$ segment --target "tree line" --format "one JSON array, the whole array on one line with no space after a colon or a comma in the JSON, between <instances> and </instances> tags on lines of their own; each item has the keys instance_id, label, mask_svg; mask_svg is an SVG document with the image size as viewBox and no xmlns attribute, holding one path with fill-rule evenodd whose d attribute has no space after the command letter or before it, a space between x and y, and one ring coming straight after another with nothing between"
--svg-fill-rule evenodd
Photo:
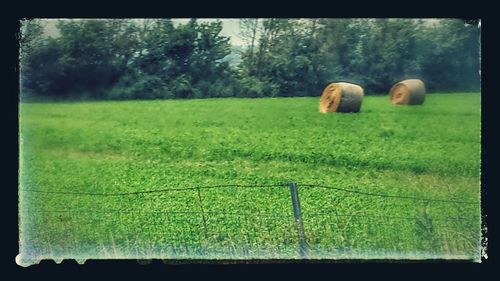
<instances>
[{"instance_id":1,"label":"tree line","mask_svg":"<svg viewBox=\"0 0 500 281\"><path fill-rule=\"evenodd\" d=\"M479 30L477 26L455 19L429 21L409 19L281 19L240 19L241 38L247 43L240 54L241 62L233 66L228 59L232 51L229 37L221 35L222 21L202 22L192 19L187 23L176 25L169 19L153 19L59 20L57 26L60 36L50 37L44 33L43 20L26 20L22 22L20 36L20 82L22 99L39 98L62 99L152 99L231 97L318 96L328 81L347 81L363 85L367 94L385 94L394 82L410 77L416 77L424 80L429 91L478 91L480 86L480 55Z\"/></svg>"}]
</instances>

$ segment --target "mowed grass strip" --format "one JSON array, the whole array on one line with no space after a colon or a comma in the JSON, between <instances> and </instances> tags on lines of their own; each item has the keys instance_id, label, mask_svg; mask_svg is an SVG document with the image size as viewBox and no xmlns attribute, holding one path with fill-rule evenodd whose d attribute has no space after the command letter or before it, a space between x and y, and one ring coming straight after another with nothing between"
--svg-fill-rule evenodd
<instances>
[{"instance_id":1,"label":"mowed grass strip","mask_svg":"<svg viewBox=\"0 0 500 281\"><path fill-rule=\"evenodd\" d=\"M429 94L423 106L392 106L386 96L366 96L359 114L321 114L317 112L318 98L221 99L53 103L24 103L20 105L20 190L108 193L230 184L254 185L283 184L283 187L264 187L248 188L226 187L200 191L201 199L196 190L114 197L21 192L21 246L35 257L74 257L77 253L87 258L103 256L216 257L296 258L298 248L287 182L298 182L307 239L314 257L430 257L475 258L479 255L480 209L480 94L458 94ZM367 196L329 189L300 187L301 183L323 185L365 192L473 202L464 204Z\"/></svg>"}]
</instances>

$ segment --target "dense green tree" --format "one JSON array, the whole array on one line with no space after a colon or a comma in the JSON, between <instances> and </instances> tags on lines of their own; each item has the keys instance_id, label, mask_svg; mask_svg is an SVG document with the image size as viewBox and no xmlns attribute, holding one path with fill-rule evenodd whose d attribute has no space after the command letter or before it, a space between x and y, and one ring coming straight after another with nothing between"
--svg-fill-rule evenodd
<instances>
[{"instance_id":1,"label":"dense green tree","mask_svg":"<svg viewBox=\"0 0 500 281\"><path fill-rule=\"evenodd\" d=\"M415 43L415 36L418 32L418 22L413 20L371 19L342 19L338 20L323 20L323 25L320 31L323 62L326 67L328 80L335 81L349 81L363 85L368 93L385 93L390 86L396 81L406 77L418 75L418 64L416 60Z\"/></svg>"},{"instance_id":2,"label":"dense green tree","mask_svg":"<svg viewBox=\"0 0 500 281\"><path fill-rule=\"evenodd\" d=\"M133 54L130 32L127 28L126 22L121 20L66 20L58 22L57 26L61 34L58 38L51 38L34 50L22 64L27 68L21 72L31 77L31 88L40 95L64 98L78 96L85 96L91 98L104 98L106 90L122 76L126 65L129 59Z\"/></svg>"},{"instance_id":3,"label":"dense green tree","mask_svg":"<svg viewBox=\"0 0 500 281\"><path fill-rule=\"evenodd\" d=\"M45 41L43 34L43 27L40 20L32 19L34 20L25 20L21 21L19 40L20 47L19 52L20 80L21 94L21 98L28 97L33 94L36 77L33 77L33 74L36 70L30 62L35 59L36 55L44 46Z\"/></svg>"},{"instance_id":4,"label":"dense green tree","mask_svg":"<svg viewBox=\"0 0 500 281\"><path fill-rule=\"evenodd\" d=\"M200 22L193 18L186 24L175 25L170 19L158 19L60 20L57 25L61 36L54 38L44 37L42 20L22 21L20 35L20 61L22 98L32 96L59 98L129 99L229 97L318 96L328 81L350 81L364 86L366 94L385 94L396 81L412 77L422 78L430 91L466 91L479 89L479 29L460 20L447 19L430 21L406 19L241 19L242 37L248 46L241 54L242 62L235 67L231 67L227 59L232 54L229 38L221 35L222 21Z\"/></svg>"},{"instance_id":5,"label":"dense green tree","mask_svg":"<svg viewBox=\"0 0 500 281\"><path fill-rule=\"evenodd\" d=\"M320 45L317 37L318 21L314 20L267 19L262 21L262 28L255 53L249 48L243 58L240 72L246 75L243 83L250 96L294 96L315 95L320 89L324 81L320 53Z\"/></svg>"},{"instance_id":6,"label":"dense green tree","mask_svg":"<svg viewBox=\"0 0 500 281\"><path fill-rule=\"evenodd\" d=\"M480 86L479 66L480 56L479 27L465 24L460 20L440 20L439 22L428 27L420 36L419 52L421 56L422 76L427 82L429 90L435 91L478 90Z\"/></svg>"},{"instance_id":7,"label":"dense green tree","mask_svg":"<svg viewBox=\"0 0 500 281\"><path fill-rule=\"evenodd\" d=\"M415 37L419 32L419 25L415 20L401 19L377 19L375 20L365 20L367 28L359 28L365 31L364 36L358 41L354 50L354 55L352 73L360 77L360 81L368 91L375 93L386 93L395 82L410 77L419 77L419 63L417 59ZM367 72L369 75L362 75Z\"/></svg>"},{"instance_id":8,"label":"dense green tree","mask_svg":"<svg viewBox=\"0 0 500 281\"><path fill-rule=\"evenodd\" d=\"M222 85L226 84L229 89L231 80L229 76L232 75L230 71L228 62L223 62L222 59L231 53L229 39L228 37L223 37L219 35L222 30L222 22L219 21L211 23L202 23L196 27L198 35L195 42L195 47L192 58L191 71L193 81L198 87L197 97L210 97L227 96L232 94L225 91ZM207 87L209 83L213 83L213 87Z\"/></svg>"},{"instance_id":9,"label":"dense green tree","mask_svg":"<svg viewBox=\"0 0 500 281\"><path fill-rule=\"evenodd\" d=\"M243 57L241 72L258 80L277 85L281 96L319 95L322 87L329 81L347 81L361 84L365 89L367 94L385 94L396 81L412 77L423 78L433 91L446 90L478 90L478 30L471 27L464 27L462 20L444 20L432 22L410 19L327 19L313 20L265 19L263 23L263 30L259 38L256 54L252 56L249 49Z\"/></svg>"},{"instance_id":10,"label":"dense green tree","mask_svg":"<svg viewBox=\"0 0 500 281\"><path fill-rule=\"evenodd\" d=\"M33 19L31 20L25 20L21 21L20 31L19 35L20 51L20 58L23 60L33 52L39 47L43 44L44 39L43 34L43 27L39 19Z\"/></svg>"},{"instance_id":11,"label":"dense green tree","mask_svg":"<svg viewBox=\"0 0 500 281\"><path fill-rule=\"evenodd\" d=\"M229 38L221 36L222 22L218 21L211 23L198 23L194 18L186 24L175 27L170 19L154 19L143 22L142 36L139 41L140 48L130 64L127 75L123 77L109 95L113 98L195 98L226 96L234 95L234 76L229 67L228 62L222 62L223 58L230 54L230 47ZM141 81L135 84L134 81Z\"/></svg>"}]
</instances>

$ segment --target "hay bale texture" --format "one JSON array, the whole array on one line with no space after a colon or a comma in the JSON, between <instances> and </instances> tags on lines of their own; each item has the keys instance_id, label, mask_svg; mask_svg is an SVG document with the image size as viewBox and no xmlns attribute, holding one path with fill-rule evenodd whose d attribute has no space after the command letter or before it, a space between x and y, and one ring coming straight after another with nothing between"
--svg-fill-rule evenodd
<instances>
[{"instance_id":1,"label":"hay bale texture","mask_svg":"<svg viewBox=\"0 0 500 281\"><path fill-rule=\"evenodd\" d=\"M358 85L344 82L329 83L324 90L320 99L319 108L319 112L323 113L332 112L359 112L361 107L362 100L364 95L364 91L362 87Z\"/></svg>"},{"instance_id":2,"label":"hay bale texture","mask_svg":"<svg viewBox=\"0 0 500 281\"><path fill-rule=\"evenodd\" d=\"M407 79L409 80L404 80L397 83L392 87L389 93L390 100L392 104L405 105L419 105L424 103L425 97L426 92L424 82L418 79Z\"/></svg>"}]
</instances>

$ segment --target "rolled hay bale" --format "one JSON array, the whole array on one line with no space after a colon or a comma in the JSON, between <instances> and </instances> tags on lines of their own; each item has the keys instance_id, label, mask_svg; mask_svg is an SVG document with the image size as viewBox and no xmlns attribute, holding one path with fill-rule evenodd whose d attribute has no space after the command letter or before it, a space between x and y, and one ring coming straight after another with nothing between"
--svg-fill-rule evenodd
<instances>
[{"instance_id":1,"label":"rolled hay bale","mask_svg":"<svg viewBox=\"0 0 500 281\"><path fill-rule=\"evenodd\" d=\"M320 99L319 106L319 112L323 113L332 112L359 112L361 107L362 100L364 95L364 91L362 87L358 85L344 82L329 83L324 90Z\"/></svg>"},{"instance_id":2,"label":"rolled hay bale","mask_svg":"<svg viewBox=\"0 0 500 281\"><path fill-rule=\"evenodd\" d=\"M409 80L404 80L397 83L391 88L389 94L390 100L392 104L407 105L419 105L424 103L426 91L424 82L418 79L407 79Z\"/></svg>"}]
</instances>

